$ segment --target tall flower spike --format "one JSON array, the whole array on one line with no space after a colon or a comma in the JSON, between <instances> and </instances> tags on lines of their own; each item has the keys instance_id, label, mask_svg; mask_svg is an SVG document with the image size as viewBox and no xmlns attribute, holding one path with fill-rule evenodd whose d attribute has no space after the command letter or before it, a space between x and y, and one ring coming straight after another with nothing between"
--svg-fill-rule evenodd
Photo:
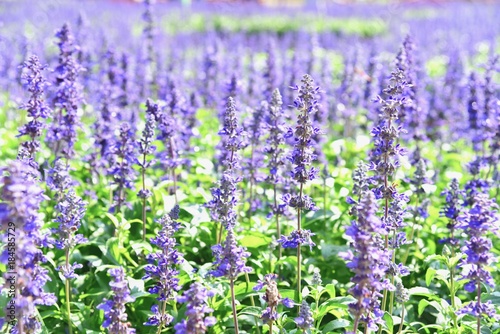
<instances>
[{"instance_id":1,"label":"tall flower spike","mask_svg":"<svg viewBox=\"0 0 500 334\"><path fill-rule=\"evenodd\" d=\"M82 87L78 81L79 73L84 70L75 59L74 54L79 48L75 43L68 24L64 24L62 28L56 33L56 37L59 38L58 44L60 52L58 65L55 70L57 75L55 85L57 90L53 102L54 103L55 113L52 125L48 134L48 141L52 143L56 158L61 154L67 160L71 159L75 154L74 145L76 141L77 133L77 129L80 125L78 110L79 106L83 99L82 92Z\"/></svg>"},{"instance_id":2,"label":"tall flower spike","mask_svg":"<svg viewBox=\"0 0 500 334\"><path fill-rule=\"evenodd\" d=\"M216 259L214 263L215 269L210 272L215 277L225 277L234 280L241 274L252 272L251 268L245 265L246 259L251 255L245 248L238 246L235 236L234 231L232 227L227 227L227 236L223 245L218 245L212 246L212 250Z\"/></svg>"},{"instance_id":3,"label":"tall flower spike","mask_svg":"<svg viewBox=\"0 0 500 334\"><path fill-rule=\"evenodd\" d=\"M11 289L10 284L14 282L17 293L13 299L15 315L9 310L5 309L5 314L10 316L0 320L0 325L4 320L19 332L30 333L36 333L42 330L38 312L36 309L37 305L52 305L56 303L56 298L53 294L45 293L42 288L49 279L48 271L42 268L41 263L46 261L40 247L47 246L46 238L40 232L43 222L39 213L40 205L43 200L43 191L38 184L37 180L33 176L38 172L19 160L14 160L5 168L0 169L0 200L0 228L2 244L7 245L3 250L0 259L7 269L3 275L5 288ZM13 233L15 234L13 243L11 238L7 237Z\"/></svg>"},{"instance_id":4,"label":"tall flower spike","mask_svg":"<svg viewBox=\"0 0 500 334\"><path fill-rule=\"evenodd\" d=\"M303 299L298 317L295 318L295 322L299 328L305 331L313 327L314 323L314 320L312 312L308 303L304 300Z\"/></svg>"},{"instance_id":5,"label":"tall flower spike","mask_svg":"<svg viewBox=\"0 0 500 334\"><path fill-rule=\"evenodd\" d=\"M145 280L150 278L154 280L154 285L148 289L149 293L158 295L157 299L160 303L160 306L155 304L151 309L153 313L145 324L149 326L158 326L160 331L163 325L168 325L174 318L165 312L165 305L170 301L174 300L176 291L180 290L178 275L178 271L175 267L184 261L182 255L176 249L176 241L174 234L180 227L179 223L175 221L178 217L179 209L177 205L170 213L161 217L158 222L161 226L161 229L156 237L151 239L151 243L159 248L158 252L148 254L146 258L149 264L145 267L146 275L142 278Z\"/></svg>"},{"instance_id":6,"label":"tall flower spike","mask_svg":"<svg viewBox=\"0 0 500 334\"><path fill-rule=\"evenodd\" d=\"M136 159L136 162L139 166L141 170L141 180L142 186L138 193L138 197L142 199L142 225L143 223L142 239L145 240L146 230L146 211L147 199L152 196L152 192L146 188L146 170L154 164L154 159L148 161L147 157L155 152L156 148L152 143L154 139L156 123L155 120L154 115L150 114L146 114L146 123L143 131L142 136L138 143L138 151L141 156L141 160Z\"/></svg>"},{"instance_id":7,"label":"tall flower spike","mask_svg":"<svg viewBox=\"0 0 500 334\"><path fill-rule=\"evenodd\" d=\"M44 119L46 119L50 116L52 112L50 108L46 103L44 99L45 89L49 84L44 78L42 73L46 68L46 66L41 65L37 56L33 55L27 61L23 63L22 69L23 67L22 79L26 81L27 89L31 94L31 95L27 103L21 105L21 108L26 110L30 121L19 129L19 136L29 136L30 140L22 143L21 146L28 151L31 159L34 159L35 153L39 150L40 144L38 141L42 131L45 126Z\"/></svg>"},{"instance_id":8,"label":"tall flower spike","mask_svg":"<svg viewBox=\"0 0 500 334\"><path fill-rule=\"evenodd\" d=\"M311 198L303 193L303 188L305 183L316 178L318 173L318 169L311 166L316 157L312 143L312 138L320 133L319 128L313 126L312 121L313 114L317 112L317 95L319 91L319 87L314 87L312 78L307 74L302 77L302 86L293 88L298 91L298 96L293 103L299 113L296 126L294 130L290 128L287 133L289 137L294 136L295 140L295 144L289 159L294 166L290 176L299 184L299 189L298 194L285 194L282 199L288 206L297 210L297 229L291 233L288 237L283 236L277 241L281 243L283 248L297 248L297 299L300 299L301 289L301 245L308 245L312 248L314 244L309 237L314 234L307 230L302 230L301 225L301 214L303 210L318 210Z\"/></svg>"},{"instance_id":9,"label":"tall flower spike","mask_svg":"<svg viewBox=\"0 0 500 334\"><path fill-rule=\"evenodd\" d=\"M122 205L126 203L126 189L133 189L136 176L136 172L133 167L134 163L136 160L136 143L134 140L135 134L128 123L122 123L120 127L119 137L110 149L108 157L110 161L110 167L107 174L113 176L113 182L116 186L114 198L114 203L110 209L114 212L120 212Z\"/></svg>"},{"instance_id":10,"label":"tall flower spike","mask_svg":"<svg viewBox=\"0 0 500 334\"><path fill-rule=\"evenodd\" d=\"M206 289L203 285L195 281L186 292L181 296L177 297L178 302L186 304L186 310L185 314L187 318L176 324L174 328L176 334L202 334L207 332L209 326L213 326L216 322L216 318L212 316L207 316L205 315L214 311L207 306L207 298L214 296L214 292Z\"/></svg>"},{"instance_id":11,"label":"tall flower spike","mask_svg":"<svg viewBox=\"0 0 500 334\"><path fill-rule=\"evenodd\" d=\"M112 299L104 299L102 303L97 306L97 309L104 311L104 320L102 327L106 328L109 334L132 334L136 333L135 329L131 328L131 324L127 321L126 304L134 301L135 299L131 296L125 276L125 270L121 267L109 269L108 272L112 277L112 281L110 282L110 286L113 293Z\"/></svg>"},{"instance_id":12,"label":"tall flower spike","mask_svg":"<svg viewBox=\"0 0 500 334\"><path fill-rule=\"evenodd\" d=\"M385 277L390 267L391 251L385 250L381 236L385 236L389 233L384 227L382 220L378 218L376 214L378 209L377 203L375 197L370 190L362 194L361 199L356 209L357 214L356 219L346 230L346 235L351 239L351 250L345 253L340 254L344 259L348 261L347 266L355 273L351 281L355 284L349 291L356 300L348 306L355 318L353 332L355 334L360 323L365 323L367 327L372 330L376 330L378 321L380 321L383 314L380 309L380 303L379 299L383 295L379 292L385 289L394 289Z\"/></svg>"},{"instance_id":13,"label":"tall flower spike","mask_svg":"<svg viewBox=\"0 0 500 334\"><path fill-rule=\"evenodd\" d=\"M462 279L469 281L465 284L464 289L469 292L477 292L477 300L471 302L458 311L458 314L469 314L479 319L484 315L491 317L499 318L495 313L494 305L489 301L481 301L481 285L484 284L492 288L495 286L493 278L487 267L491 265L495 258L491 251L492 247L492 242L488 236L489 232L498 233L499 229L498 223L499 219L497 211L498 205L485 194L477 194L473 200L472 208L468 211L458 217L458 221L457 228L463 229L469 238L461 250L467 255L460 264L463 269L463 274ZM480 331L480 320L478 320L478 331Z\"/></svg>"},{"instance_id":14,"label":"tall flower spike","mask_svg":"<svg viewBox=\"0 0 500 334\"><path fill-rule=\"evenodd\" d=\"M222 122L223 127L218 133L221 137L221 141L218 147L220 151L218 159L225 166L229 169L238 169L240 166L240 161L241 159L239 155L234 152L240 150L244 147L244 143L243 139L245 134L242 128L238 126L238 121L235 100L229 96L225 109Z\"/></svg>"},{"instance_id":15,"label":"tall flower spike","mask_svg":"<svg viewBox=\"0 0 500 334\"><path fill-rule=\"evenodd\" d=\"M440 212L442 216L446 217L449 221L447 227L450 233L450 237L441 241L448 244L452 246L452 251L454 252L456 247L459 245L459 240L456 235L456 231L457 227L458 219L462 212L463 203L465 196L465 192L460 189L459 183L457 179L453 179L450 183L447 189L441 192L441 196L445 196L445 203L441 212Z\"/></svg>"}]
</instances>

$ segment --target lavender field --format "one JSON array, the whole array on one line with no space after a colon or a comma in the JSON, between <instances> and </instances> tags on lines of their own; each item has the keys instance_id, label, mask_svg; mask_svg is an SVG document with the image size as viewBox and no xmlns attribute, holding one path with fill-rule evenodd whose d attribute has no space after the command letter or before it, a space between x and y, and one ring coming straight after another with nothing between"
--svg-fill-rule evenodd
<instances>
[{"instance_id":1,"label":"lavender field","mask_svg":"<svg viewBox=\"0 0 500 334\"><path fill-rule=\"evenodd\" d=\"M323 0L300 7L268 7L251 2L175 3L50 0L44 1L0 1L0 333L158 333L196 334L209 333L450 333L500 333L500 214L500 3L342 4Z\"/></svg>"}]
</instances>

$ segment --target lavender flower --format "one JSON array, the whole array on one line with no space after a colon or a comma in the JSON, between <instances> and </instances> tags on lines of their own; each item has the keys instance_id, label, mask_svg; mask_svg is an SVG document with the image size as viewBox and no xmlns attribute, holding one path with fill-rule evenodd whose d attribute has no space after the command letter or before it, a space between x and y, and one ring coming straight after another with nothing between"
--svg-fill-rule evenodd
<instances>
[{"instance_id":1,"label":"lavender flower","mask_svg":"<svg viewBox=\"0 0 500 334\"><path fill-rule=\"evenodd\" d=\"M288 129L288 136L294 135L295 139L295 145L289 159L295 166L290 175L300 186L300 190L298 194L285 194L282 199L287 205L297 210L298 214L297 222L298 222L297 230L292 233L289 237L282 236L279 240L283 248L292 247L300 247L300 242L311 235L310 231L301 231L301 210L318 210L310 197L303 194L303 185L309 181L315 179L318 173L318 169L311 166L312 162L317 158L313 152L314 150L311 144L311 138L320 132L319 128L314 127L312 123L311 117L317 110L317 106L316 95L319 91L319 87L314 87L312 78L308 75L304 75L301 88L297 87L293 89L298 90L299 95L293 103L300 113L295 130ZM305 244L312 246L309 242Z\"/></svg>"},{"instance_id":2,"label":"lavender flower","mask_svg":"<svg viewBox=\"0 0 500 334\"><path fill-rule=\"evenodd\" d=\"M304 331L310 329L314 325L314 321L312 313L308 304L305 300L303 300L301 306L300 311L298 315L299 316L295 318L295 323L296 323L298 327Z\"/></svg>"},{"instance_id":3,"label":"lavender flower","mask_svg":"<svg viewBox=\"0 0 500 334\"><path fill-rule=\"evenodd\" d=\"M34 159L35 153L39 150L40 146L37 138L41 136L42 131L45 125L43 120L48 118L51 115L52 111L49 106L45 103L44 96L45 89L49 84L42 75L42 71L46 69L47 67L40 64L40 62L37 56L33 55L27 61L23 63L23 71L22 78L26 81L27 89L31 94L30 98L27 103L21 105L21 108L26 110L30 121L19 129L19 136L24 136L26 135L30 137L30 141L26 141L21 144L21 147L25 148L29 153L30 158Z\"/></svg>"},{"instance_id":4,"label":"lavender flower","mask_svg":"<svg viewBox=\"0 0 500 334\"><path fill-rule=\"evenodd\" d=\"M39 212L40 205L44 198L43 191L38 184L37 179L33 177L38 172L19 160L14 160L5 168L1 169L0 188L0 228L2 244L6 245L0 257L0 261L8 268L3 275L5 282L4 287L10 290L13 283L17 292L13 300L15 306L13 315L9 309L5 310L6 317L0 323L6 322L19 332L30 333L38 333L41 329L41 325L36 305L52 305L56 303L56 298L53 294L44 292L43 287L49 279L48 271L41 267L41 263L46 261L40 247L48 245L47 238L40 232L43 222ZM12 272L16 273L14 278Z\"/></svg>"},{"instance_id":5,"label":"lavender flower","mask_svg":"<svg viewBox=\"0 0 500 334\"><path fill-rule=\"evenodd\" d=\"M499 218L497 213L498 205L485 194L477 194L474 198L471 209L458 217L458 221L457 228L463 229L469 237L466 243L462 248L462 252L466 253L466 258L462 260L460 264L463 269L463 274L462 278L468 281L463 288L470 293L476 291L478 296L477 300L471 302L456 313L459 314L469 314L480 319L484 314L490 317L494 317L500 319L495 313L494 305L489 301L485 302L481 300L480 296L481 292L481 283L493 288L495 285L493 278L487 267L493 262L495 258L491 251L492 247L492 243L488 236L488 232L498 233L499 228L498 225ZM478 331L480 331L480 320L478 320Z\"/></svg>"},{"instance_id":6,"label":"lavender flower","mask_svg":"<svg viewBox=\"0 0 500 334\"><path fill-rule=\"evenodd\" d=\"M218 159L225 166L229 169L238 169L240 166L240 156L234 152L242 149L245 145L243 140L245 133L242 128L238 126L238 121L235 101L232 97L228 98L223 119L223 127L218 133L221 137L221 141L218 147L220 151Z\"/></svg>"},{"instance_id":7,"label":"lavender flower","mask_svg":"<svg viewBox=\"0 0 500 334\"><path fill-rule=\"evenodd\" d=\"M86 211L86 203L78 196L76 194L73 189L68 189L57 203L55 206L55 210L58 214L54 221L58 224L57 228L52 229L52 233L56 234L57 238L54 244L58 249L62 249L69 253L76 245L86 243L87 239L81 234L74 234L79 228L83 217ZM81 268L81 265L72 264L72 266L68 265L64 265L58 268L63 271L66 278L72 278L76 277L73 268Z\"/></svg>"},{"instance_id":8,"label":"lavender flower","mask_svg":"<svg viewBox=\"0 0 500 334\"><path fill-rule=\"evenodd\" d=\"M459 240L455 235L455 231L457 227L457 221L462 212L463 200L465 196L465 192L460 189L459 183L457 179L453 179L450 183L448 188L441 192L441 196L445 196L445 203L441 212L441 215L449 219L447 226L450 232L450 237L441 241L447 243L453 246L452 250L459 244Z\"/></svg>"},{"instance_id":9,"label":"lavender flower","mask_svg":"<svg viewBox=\"0 0 500 334\"><path fill-rule=\"evenodd\" d=\"M57 91L53 101L56 113L48 135L48 141L52 143L56 158L61 153L66 159L70 159L75 155L74 146L77 135L77 129L80 124L78 112L78 108L83 98L81 85L78 82L79 73L84 70L77 62L73 55L79 48L74 42L74 38L67 23L62 28L55 34L59 39L58 44L60 52L59 57L59 63L55 70L57 75L56 82Z\"/></svg>"},{"instance_id":10,"label":"lavender flower","mask_svg":"<svg viewBox=\"0 0 500 334\"><path fill-rule=\"evenodd\" d=\"M214 221L218 222L227 229L231 227L233 229L237 222L237 214L236 207L238 203L238 197L237 184L240 180L240 177L236 177L228 171L223 173L223 174L218 188L212 188L211 191L213 199L205 205L210 209L211 216Z\"/></svg>"},{"instance_id":11,"label":"lavender flower","mask_svg":"<svg viewBox=\"0 0 500 334\"><path fill-rule=\"evenodd\" d=\"M147 161L147 156L153 154L157 148L152 144L154 138L154 134L156 125L153 115L148 114L146 117L146 123L141 138L138 142L138 152L142 157L142 161L136 160L136 163L140 166L144 184L144 174L147 168L149 168L156 161L152 160ZM152 195L151 191L143 187L138 193L139 198L147 199Z\"/></svg>"},{"instance_id":12,"label":"lavender flower","mask_svg":"<svg viewBox=\"0 0 500 334\"><path fill-rule=\"evenodd\" d=\"M207 316L205 315L214 311L207 306L207 298L214 296L214 292L206 289L202 284L196 282L191 284L190 288L181 296L177 297L177 301L181 303L186 303L186 312L187 320L183 320L174 327L176 334L202 334L206 332L208 327L213 326L216 322L216 318L212 316Z\"/></svg>"},{"instance_id":13,"label":"lavender flower","mask_svg":"<svg viewBox=\"0 0 500 334\"><path fill-rule=\"evenodd\" d=\"M294 302L288 298L282 298L278 290L278 286L276 281L278 277L276 274L266 274L263 280L259 280L257 284L253 289L255 291L259 291L265 287L266 290L265 295L263 298L266 302L268 306L262 313L261 318L263 322L269 324L270 328L270 332L272 332L272 323L278 319L277 306L281 303L285 306L289 308L294 307Z\"/></svg>"},{"instance_id":14,"label":"lavender flower","mask_svg":"<svg viewBox=\"0 0 500 334\"><path fill-rule=\"evenodd\" d=\"M134 140L134 133L128 123L122 123L120 127L119 137L110 149L108 157L110 160L110 167L107 174L113 176L113 182L116 186L116 189L114 197L114 203L110 210L115 212L119 212L126 199L125 189L134 189L134 182L136 178L136 173L132 166L136 160L136 144Z\"/></svg>"},{"instance_id":15,"label":"lavender flower","mask_svg":"<svg viewBox=\"0 0 500 334\"><path fill-rule=\"evenodd\" d=\"M219 244L212 247L212 251L216 259L214 263L215 269L211 271L211 275L215 277L225 277L231 280L236 279L241 273L248 273L252 271L252 269L245 265L246 258L250 257L250 253L245 250L245 248L238 246L233 229L230 225L227 229L227 235L224 244Z\"/></svg>"},{"instance_id":16,"label":"lavender flower","mask_svg":"<svg viewBox=\"0 0 500 334\"><path fill-rule=\"evenodd\" d=\"M110 334L133 334L136 332L127 321L126 304L134 301L135 299L130 296L130 291L125 276L125 270L121 267L109 269L108 273L114 278L110 283L110 286L113 293L113 299L104 299L102 303L97 306L97 309L104 311L104 320L102 327L106 328Z\"/></svg>"},{"instance_id":17,"label":"lavender flower","mask_svg":"<svg viewBox=\"0 0 500 334\"><path fill-rule=\"evenodd\" d=\"M357 218L346 230L346 234L352 240L351 244L352 250L345 253L339 254L348 262L347 266L354 272L354 277L350 280L355 284L349 291L357 301L350 304L349 308L355 319L354 328L353 332L356 332L357 328L360 323L365 323L368 328L372 330L376 330L378 321L380 321L383 314L380 308L380 297L382 297L381 291L385 289L393 290L393 286L388 281L385 277L389 270L391 259L391 251L384 249L383 242L380 237L388 234L388 232L384 227L383 221L377 217L376 213L378 209L375 196L369 191L363 194L359 203L356 208Z\"/></svg>"},{"instance_id":18,"label":"lavender flower","mask_svg":"<svg viewBox=\"0 0 500 334\"><path fill-rule=\"evenodd\" d=\"M180 289L178 275L178 270L174 267L184 261L182 255L175 249L176 245L176 240L173 234L179 229L180 224L174 220L178 218L178 208L176 205L170 213L163 216L157 221L161 224L161 229L158 233L157 237L151 239L151 243L159 247L160 251L147 255L146 259L150 263L145 267L146 275L142 278L145 280L151 278L154 280L154 286L148 289L149 293L158 295L157 300L161 302L161 307L155 305L150 309L153 313L145 324L149 326L157 326L161 329L162 326L170 323L174 319L170 315L166 314L164 305L175 298L175 292Z\"/></svg>"}]
</instances>

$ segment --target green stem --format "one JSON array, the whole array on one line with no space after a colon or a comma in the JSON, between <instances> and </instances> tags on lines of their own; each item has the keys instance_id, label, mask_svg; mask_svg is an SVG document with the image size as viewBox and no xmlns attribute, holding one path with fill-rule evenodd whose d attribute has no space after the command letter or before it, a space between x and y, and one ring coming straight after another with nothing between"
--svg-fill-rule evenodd
<instances>
[{"instance_id":1,"label":"green stem","mask_svg":"<svg viewBox=\"0 0 500 334\"><path fill-rule=\"evenodd\" d=\"M248 273L245 273L246 285L247 291L248 291L250 283L250 281ZM258 323L258 319L256 318L254 318L255 325L257 330L257 333L260 334L260 329ZM255 301L253 296L254 295L250 296L251 306L255 307Z\"/></svg>"},{"instance_id":2,"label":"green stem","mask_svg":"<svg viewBox=\"0 0 500 334\"><path fill-rule=\"evenodd\" d=\"M231 299L232 309L234 325L235 334L239 334L238 320L236 310L235 294L234 289L234 279L232 278L230 278L230 283Z\"/></svg>"},{"instance_id":3,"label":"green stem","mask_svg":"<svg viewBox=\"0 0 500 334\"><path fill-rule=\"evenodd\" d=\"M143 198L142 203L142 241L145 241L146 231L146 198ZM143 167L141 172L142 176L142 189L145 190L145 170ZM144 157L143 162L145 159Z\"/></svg>"},{"instance_id":4,"label":"green stem","mask_svg":"<svg viewBox=\"0 0 500 334\"><path fill-rule=\"evenodd\" d=\"M477 299L478 297L477 305L477 309L480 310L481 308L481 284L478 280L477 285ZM481 315L479 314L477 318L477 334L481 334Z\"/></svg>"},{"instance_id":5,"label":"green stem","mask_svg":"<svg viewBox=\"0 0 500 334\"><path fill-rule=\"evenodd\" d=\"M405 307L404 303L402 303L401 318L400 324L398 332L398 334L401 334L404 322L405 311Z\"/></svg>"},{"instance_id":6,"label":"green stem","mask_svg":"<svg viewBox=\"0 0 500 334\"><path fill-rule=\"evenodd\" d=\"M69 334L72 334L71 310L70 301L70 282L68 278L66 278L65 283L65 295L66 303L67 317ZM65 250L65 254L66 260L65 258L66 269L70 268L69 267L69 250L67 247Z\"/></svg>"}]
</instances>

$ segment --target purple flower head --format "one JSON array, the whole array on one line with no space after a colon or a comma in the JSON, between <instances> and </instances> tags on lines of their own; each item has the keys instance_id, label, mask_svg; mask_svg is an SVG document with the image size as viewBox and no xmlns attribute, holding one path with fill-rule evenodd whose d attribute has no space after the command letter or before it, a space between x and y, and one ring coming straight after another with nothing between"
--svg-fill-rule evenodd
<instances>
[{"instance_id":1,"label":"purple flower head","mask_svg":"<svg viewBox=\"0 0 500 334\"><path fill-rule=\"evenodd\" d=\"M312 241L311 237L316 235L309 230L300 229L302 230L293 230L289 236L282 236L277 240L283 248L297 248L300 246L308 245L312 249L316 244Z\"/></svg>"},{"instance_id":2,"label":"purple flower head","mask_svg":"<svg viewBox=\"0 0 500 334\"><path fill-rule=\"evenodd\" d=\"M259 170L264 166L263 148L260 144L265 130L264 121L269 111L269 105L266 101L262 101L260 107L254 109L249 121L246 125L247 133L249 134L247 139L248 143L251 147L251 156L246 160L245 173L249 182L253 184L263 181L265 177Z\"/></svg>"},{"instance_id":3,"label":"purple flower head","mask_svg":"<svg viewBox=\"0 0 500 334\"><path fill-rule=\"evenodd\" d=\"M298 317L295 318L295 322L297 325L297 327L305 331L306 330L311 329L314 324L314 320L312 312L310 309L309 305L306 301L305 298L302 302L300 310Z\"/></svg>"},{"instance_id":4,"label":"purple flower head","mask_svg":"<svg viewBox=\"0 0 500 334\"><path fill-rule=\"evenodd\" d=\"M126 203L126 189L133 189L136 176L136 172L133 167L136 160L136 145L134 132L128 123L122 123L119 132L119 137L109 151L108 158L110 161L110 167L107 174L113 177L113 183L116 187L114 198L114 203L111 209L114 211L119 211L122 204Z\"/></svg>"},{"instance_id":5,"label":"purple flower head","mask_svg":"<svg viewBox=\"0 0 500 334\"><path fill-rule=\"evenodd\" d=\"M178 302L186 304L186 310L185 315L187 316L187 320L183 320L174 327L176 334L189 334L193 333L202 334L206 332L208 327L213 326L216 322L215 317L205 315L214 311L207 306L207 298L214 296L213 292L206 289L202 284L196 282L191 284L190 288L181 296L177 297Z\"/></svg>"},{"instance_id":6,"label":"purple flower head","mask_svg":"<svg viewBox=\"0 0 500 334\"><path fill-rule=\"evenodd\" d=\"M240 156L236 152L242 149L245 145L244 141L245 133L241 127L239 127L235 102L233 98L229 96L225 109L222 122L223 126L221 130L217 133L221 136L221 142L219 148L220 152L218 157L224 166L230 169L238 169L239 167Z\"/></svg>"},{"instance_id":7,"label":"purple flower head","mask_svg":"<svg viewBox=\"0 0 500 334\"><path fill-rule=\"evenodd\" d=\"M498 215L496 210L499 206L485 194L477 194L473 200L472 208L458 217L458 221L456 228L463 229L469 238L466 243L462 248L462 252L466 254L466 258L464 258L460 264L463 268L463 272L462 279L468 280L464 287L466 291L472 292L476 290L481 283L494 288L494 281L490 273L487 268L494 260L495 256L491 253L492 243L488 236L489 232L498 233Z\"/></svg>"},{"instance_id":8,"label":"purple flower head","mask_svg":"<svg viewBox=\"0 0 500 334\"><path fill-rule=\"evenodd\" d=\"M126 304L134 301L135 299L130 296L130 291L126 279L124 270L121 266L117 268L108 269L108 273L112 276L112 280L109 284L111 288L113 297L110 299L104 299L102 303L97 306L97 309L104 311L104 321L102 325L110 334L134 334L136 329L130 328L131 324L127 321Z\"/></svg>"},{"instance_id":9,"label":"purple flower head","mask_svg":"<svg viewBox=\"0 0 500 334\"><path fill-rule=\"evenodd\" d=\"M266 145L264 151L269 157L268 167L270 171L266 179L266 181L272 184L278 184L282 182L283 178L281 169L284 164L284 153L281 147L284 142L285 127L284 126L284 113L282 107L282 98L278 89L274 89L272 96L271 103L269 107L269 116L267 120L266 128L269 134L269 135L266 141Z\"/></svg>"},{"instance_id":10,"label":"purple flower head","mask_svg":"<svg viewBox=\"0 0 500 334\"><path fill-rule=\"evenodd\" d=\"M170 213L163 216L157 222L162 226L156 237L151 239L151 243L159 248L159 251L147 255L146 258L149 264L145 268L146 273L143 279L145 280L151 278L154 280L154 285L147 290L152 294L158 295L157 300L162 301L167 301L175 299L175 292L180 289L178 275L178 271L175 267L184 261L181 253L176 250L176 240L173 234L180 228L180 224L174 220L177 215L177 210L175 207Z\"/></svg>"},{"instance_id":11,"label":"purple flower head","mask_svg":"<svg viewBox=\"0 0 500 334\"><path fill-rule=\"evenodd\" d=\"M0 261L4 264L6 269L3 277L6 290L10 289L11 281L15 282L16 295L12 300L15 305L15 318L25 332L38 332L41 328L39 317L36 305L52 305L56 303L55 295L44 292L43 287L49 279L48 271L42 268L41 263L46 261L40 247L48 245L48 240L46 236L41 234L43 222L39 213L40 205L44 199L43 192L38 183L36 170L19 160L14 160L6 167L0 169L0 221L1 243L10 247L4 247L0 255ZM15 241L12 246L12 233ZM5 314L12 314L8 309ZM12 272L17 272L14 278Z\"/></svg>"},{"instance_id":12,"label":"purple flower head","mask_svg":"<svg viewBox=\"0 0 500 334\"><path fill-rule=\"evenodd\" d=\"M19 136L29 136L30 140L22 143L21 146L25 148L29 153L30 158L34 158L34 154L39 150L40 144L37 138L40 137L45 126L44 121L46 119L50 116L52 112L50 108L46 103L44 99L45 89L49 84L42 75L42 71L46 70L46 66L42 66L37 56L33 55L28 60L24 62L22 68L23 68L22 79L26 81L27 90L31 95L27 103L21 105L20 108L25 109L30 120L27 124L23 125L19 130Z\"/></svg>"},{"instance_id":13,"label":"purple flower head","mask_svg":"<svg viewBox=\"0 0 500 334\"><path fill-rule=\"evenodd\" d=\"M314 87L312 78L306 74L302 80L302 86L293 88L298 91L299 96L294 100L294 105L299 112L297 124L293 133L295 140L294 148L289 159L294 164L294 168L291 173L292 178L299 183L303 184L315 178L318 172L314 167L311 167L312 162L316 159L311 141L313 136L319 134L320 130L313 126L311 116L317 112L317 95L320 87Z\"/></svg>"},{"instance_id":14,"label":"purple flower head","mask_svg":"<svg viewBox=\"0 0 500 334\"><path fill-rule=\"evenodd\" d=\"M52 143L56 157L60 154L67 159L71 159L75 155L74 146L77 135L77 129L80 125L78 110L79 106L83 99L82 92L82 87L78 81L79 73L84 70L78 63L73 54L80 48L74 43L74 38L67 23L55 34L59 40L58 44L60 52L58 66L55 68L56 78L55 86L57 90L53 100L55 113L53 122L47 137L48 141Z\"/></svg>"},{"instance_id":15,"label":"purple flower head","mask_svg":"<svg viewBox=\"0 0 500 334\"><path fill-rule=\"evenodd\" d=\"M234 227L237 222L237 214L236 207L238 203L238 197L237 184L240 180L240 177L235 177L231 171L225 171L223 174L218 188L212 188L211 192L212 192L213 199L205 205L210 209L211 216L213 220L222 224L225 228Z\"/></svg>"},{"instance_id":16,"label":"purple flower head","mask_svg":"<svg viewBox=\"0 0 500 334\"><path fill-rule=\"evenodd\" d=\"M224 244L219 244L212 247L212 251L214 255L215 259L214 265L215 269L210 272L213 277L224 277L235 280L240 274L251 272L251 268L245 265L246 259L251 255L245 248L238 246L233 229L230 225L227 229L227 235Z\"/></svg>"},{"instance_id":17,"label":"purple flower head","mask_svg":"<svg viewBox=\"0 0 500 334\"><path fill-rule=\"evenodd\" d=\"M461 214L464 200L465 196L465 192L460 189L459 183L457 179L453 179L450 183L448 188L441 192L441 196L445 196L445 203L441 212L441 215L449 219L447 226L450 232L450 237L442 241L448 243L449 243L453 246L458 246L459 242L458 238L456 238L455 233L458 218Z\"/></svg>"},{"instance_id":18,"label":"purple flower head","mask_svg":"<svg viewBox=\"0 0 500 334\"><path fill-rule=\"evenodd\" d=\"M387 289L393 289L390 283L385 278L390 268L391 256L391 252L383 249L383 243L380 237L388 234L381 219L378 218L376 214L378 209L375 196L370 191L363 193L359 203L356 208L357 218L346 230L346 234L351 240L351 250L345 253L339 255L348 261L347 266L355 273L351 280L355 284L349 291L356 300L356 301L349 305L349 309L358 320L367 324L368 326L373 327L375 323L381 319L380 304L379 300L381 296L380 291Z\"/></svg>"}]
</instances>

